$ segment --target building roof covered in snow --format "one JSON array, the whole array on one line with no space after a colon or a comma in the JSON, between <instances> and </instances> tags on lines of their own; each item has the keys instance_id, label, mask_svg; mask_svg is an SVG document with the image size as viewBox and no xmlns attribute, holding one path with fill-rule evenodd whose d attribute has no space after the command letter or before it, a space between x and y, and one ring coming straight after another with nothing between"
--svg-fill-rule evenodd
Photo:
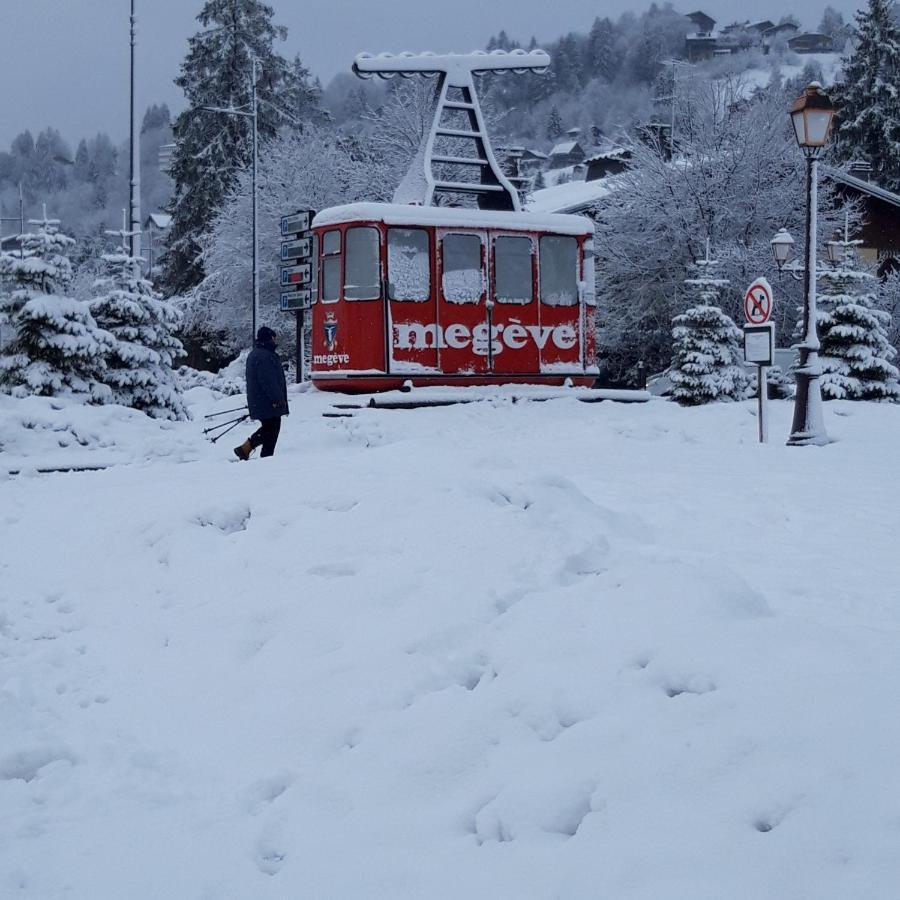
<instances>
[{"instance_id":1,"label":"building roof covered in snow","mask_svg":"<svg viewBox=\"0 0 900 900\"><path fill-rule=\"evenodd\" d=\"M153 226L156 230L165 230L169 228L172 220L172 216L168 214L160 212L157 212L149 214L145 222L145 227Z\"/></svg>"}]
</instances>

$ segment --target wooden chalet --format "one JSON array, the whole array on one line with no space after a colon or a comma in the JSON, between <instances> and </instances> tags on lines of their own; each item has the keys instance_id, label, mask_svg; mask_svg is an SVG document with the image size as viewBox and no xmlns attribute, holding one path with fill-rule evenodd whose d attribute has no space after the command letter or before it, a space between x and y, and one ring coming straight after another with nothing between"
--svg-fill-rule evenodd
<instances>
[{"instance_id":1,"label":"wooden chalet","mask_svg":"<svg viewBox=\"0 0 900 900\"><path fill-rule=\"evenodd\" d=\"M821 33L811 32L798 34L791 38L787 41L789 49L799 54L829 52L833 50L833 42L830 36Z\"/></svg>"},{"instance_id":2,"label":"wooden chalet","mask_svg":"<svg viewBox=\"0 0 900 900\"><path fill-rule=\"evenodd\" d=\"M900 267L900 195L887 190L857 176L838 169L825 168L822 175L836 184L838 195L862 203L863 222L860 232L853 237L862 240L860 251L860 260L874 268L882 275Z\"/></svg>"},{"instance_id":3,"label":"wooden chalet","mask_svg":"<svg viewBox=\"0 0 900 900\"><path fill-rule=\"evenodd\" d=\"M549 169L559 169L578 165L584 162L586 155L580 143L576 140L570 140L556 144L550 152L549 159Z\"/></svg>"},{"instance_id":4,"label":"wooden chalet","mask_svg":"<svg viewBox=\"0 0 900 900\"><path fill-rule=\"evenodd\" d=\"M617 148L594 154L585 160L586 171L585 176L585 181L594 181L621 173L628 168L631 157L631 152L623 148Z\"/></svg>"}]
</instances>

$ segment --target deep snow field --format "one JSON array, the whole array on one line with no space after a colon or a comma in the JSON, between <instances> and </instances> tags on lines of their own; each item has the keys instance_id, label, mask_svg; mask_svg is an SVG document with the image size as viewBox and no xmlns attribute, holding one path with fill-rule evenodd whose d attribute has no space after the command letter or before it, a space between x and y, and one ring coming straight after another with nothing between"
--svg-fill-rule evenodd
<instances>
[{"instance_id":1,"label":"deep snow field","mask_svg":"<svg viewBox=\"0 0 900 900\"><path fill-rule=\"evenodd\" d=\"M245 426L212 447L200 435L202 413L238 404L195 389L195 422L163 426L121 409L51 409L45 400L0 402L0 898L99 900L361 898L744 900L900 897L900 563L898 553L900 407L830 402L825 421L835 442L824 448L786 448L791 405L773 402L772 444L758 446L753 402L685 410L660 400L645 405L487 402L441 409L360 412L350 419L322 418L328 397L296 392L273 460L230 461ZM38 474L67 462L115 466L96 472Z\"/></svg>"}]
</instances>

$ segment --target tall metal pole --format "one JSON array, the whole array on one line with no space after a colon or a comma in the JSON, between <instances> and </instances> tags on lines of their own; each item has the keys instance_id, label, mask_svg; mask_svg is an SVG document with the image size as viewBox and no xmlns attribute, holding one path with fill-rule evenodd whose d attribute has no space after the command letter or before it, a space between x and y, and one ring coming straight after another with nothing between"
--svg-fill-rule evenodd
<instances>
[{"instance_id":1,"label":"tall metal pole","mask_svg":"<svg viewBox=\"0 0 900 900\"><path fill-rule=\"evenodd\" d=\"M251 109L252 119L252 266L252 285L253 297L251 347L256 336L259 301L258 246L257 230L258 214L257 186L258 170L258 114L257 91L257 75L258 59L254 57L252 63L252 105Z\"/></svg>"},{"instance_id":2,"label":"tall metal pole","mask_svg":"<svg viewBox=\"0 0 900 900\"><path fill-rule=\"evenodd\" d=\"M131 257L141 257L140 185L139 134L137 124L135 102L135 64L136 30L135 0L131 0L130 33L130 207L131 215L130 230L133 234L130 239Z\"/></svg>"},{"instance_id":3,"label":"tall metal pole","mask_svg":"<svg viewBox=\"0 0 900 900\"><path fill-rule=\"evenodd\" d=\"M817 253L816 246L817 220L817 161L816 151L807 151L807 182L805 300L804 307L804 337L799 347L799 365L796 371L796 394L791 434L787 443L793 446L824 445L830 442L824 427L820 379L822 371L818 354L820 344L817 333L816 290Z\"/></svg>"}]
</instances>

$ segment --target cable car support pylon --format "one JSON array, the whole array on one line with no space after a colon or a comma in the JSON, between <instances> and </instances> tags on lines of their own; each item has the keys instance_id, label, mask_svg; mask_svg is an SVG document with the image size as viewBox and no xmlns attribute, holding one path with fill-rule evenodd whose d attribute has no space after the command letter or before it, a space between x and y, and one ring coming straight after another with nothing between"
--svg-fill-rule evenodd
<instances>
[{"instance_id":1,"label":"cable car support pylon","mask_svg":"<svg viewBox=\"0 0 900 900\"><path fill-rule=\"evenodd\" d=\"M363 79L376 75L385 79L400 75L408 78L416 76L437 79L432 99L433 114L431 128L414 159L408 172L394 194L393 203L428 206L449 205L460 197L474 199L479 209L520 211L519 195L494 157L475 88L474 76L492 72L545 72L550 64L550 56L542 50L528 51L517 49L512 51L476 52L468 54L359 54L353 65L353 72Z\"/></svg>"}]
</instances>

